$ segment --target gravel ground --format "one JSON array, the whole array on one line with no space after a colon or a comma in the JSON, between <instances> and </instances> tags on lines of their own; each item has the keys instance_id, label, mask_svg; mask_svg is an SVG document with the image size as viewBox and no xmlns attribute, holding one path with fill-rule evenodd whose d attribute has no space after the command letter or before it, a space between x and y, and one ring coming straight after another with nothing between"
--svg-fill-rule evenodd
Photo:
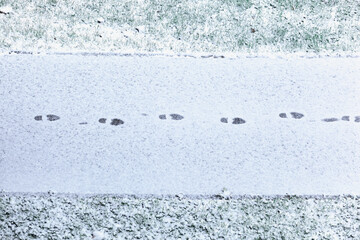
<instances>
[{"instance_id":1,"label":"gravel ground","mask_svg":"<svg viewBox=\"0 0 360 240\"><path fill-rule=\"evenodd\" d=\"M166 196L162 197L150 196L137 197L133 196L98 195L85 196L54 194L9 194L3 193L0 198L0 238L5 240L10 239L157 239L360 239L360 197L346 196L283 196L231 197L225 193L214 196Z\"/></svg>"}]
</instances>

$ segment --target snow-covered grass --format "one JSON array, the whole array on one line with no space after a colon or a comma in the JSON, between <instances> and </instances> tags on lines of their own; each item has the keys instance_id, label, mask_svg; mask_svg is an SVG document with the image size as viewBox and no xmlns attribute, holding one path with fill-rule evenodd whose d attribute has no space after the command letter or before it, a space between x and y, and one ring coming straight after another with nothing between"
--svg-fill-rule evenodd
<instances>
[{"instance_id":1,"label":"snow-covered grass","mask_svg":"<svg viewBox=\"0 0 360 240\"><path fill-rule=\"evenodd\" d=\"M191 0L178 1L174 0L104 0L100 1L88 0L26 0L22 1L0 0L0 7L6 9L4 13L0 13L0 51L5 52L10 50L51 51L82 51L93 52L104 51L129 52L206 52L217 53L221 52L244 53L301 52L325 53L340 52L360 52L360 2L356 0L202 0L195 1Z\"/></svg>"},{"instance_id":2,"label":"snow-covered grass","mask_svg":"<svg viewBox=\"0 0 360 240\"><path fill-rule=\"evenodd\" d=\"M46 195L3 194L0 198L0 239L91 239L92 234L99 239L155 239L360 239L360 198L348 196L324 197L301 197L293 196L271 197L245 197L229 199L212 197L191 198L187 197L140 197L105 195L92 196Z\"/></svg>"}]
</instances>

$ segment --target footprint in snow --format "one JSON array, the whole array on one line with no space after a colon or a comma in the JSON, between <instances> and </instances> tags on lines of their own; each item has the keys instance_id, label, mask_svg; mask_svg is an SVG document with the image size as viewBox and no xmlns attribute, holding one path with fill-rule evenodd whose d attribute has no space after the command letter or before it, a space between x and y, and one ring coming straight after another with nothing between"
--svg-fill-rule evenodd
<instances>
[{"instance_id":1,"label":"footprint in snow","mask_svg":"<svg viewBox=\"0 0 360 240\"><path fill-rule=\"evenodd\" d=\"M238 117L236 117L232 119L232 124L243 124L247 122L243 119ZM228 118L227 118L224 117L219 120L223 123L228 123Z\"/></svg>"},{"instance_id":2,"label":"footprint in snow","mask_svg":"<svg viewBox=\"0 0 360 240\"><path fill-rule=\"evenodd\" d=\"M321 120L321 121L328 122L332 122L339 121L339 119L337 118L332 118L334 117L330 118L326 118Z\"/></svg>"},{"instance_id":3,"label":"footprint in snow","mask_svg":"<svg viewBox=\"0 0 360 240\"><path fill-rule=\"evenodd\" d=\"M341 120L337 118L335 118L331 117L333 118L328 118L322 119L322 121L327 122L333 122ZM342 116L341 119L343 121L350 121L350 116ZM354 122L360 122L360 116L355 116L354 118Z\"/></svg>"},{"instance_id":4,"label":"footprint in snow","mask_svg":"<svg viewBox=\"0 0 360 240\"><path fill-rule=\"evenodd\" d=\"M296 112L290 112L290 114L291 118L298 119L300 119L304 117L304 114ZM285 113L280 113L279 116L281 118L288 118L287 114Z\"/></svg>"},{"instance_id":5,"label":"footprint in snow","mask_svg":"<svg viewBox=\"0 0 360 240\"><path fill-rule=\"evenodd\" d=\"M184 117L182 115L178 114L169 114L170 118L173 120L182 120ZM166 118L168 117L164 114L160 114L162 115L159 115L159 119L164 120L168 119Z\"/></svg>"},{"instance_id":6,"label":"footprint in snow","mask_svg":"<svg viewBox=\"0 0 360 240\"><path fill-rule=\"evenodd\" d=\"M346 121L350 121L350 117L348 116L343 116L341 119L341 120Z\"/></svg>"},{"instance_id":7,"label":"footprint in snow","mask_svg":"<svg viewBox=\"0 0 360 240\"><path fill-rule=\"evenodd\" d=\"M114 125L115 126L124 124L124 120L123 122L122 120L117 118L113 118L112 120L111 118L110 125ZM101 118L97 121L100 121L98 122L104 124L108 121L107 120L106 118Z\"/></svg>"},{"instance_id":8,"label":"footprint in snow","mask_svg":"<svg viewBox=\"0 0 360 240\"><path fill-rule=\"evenodd\" d=\"M51 114L47 114L49 115L46 115L47 120L50 121L55 121L60 119L60 117L56 115ZM43 116L41 115L37 115L39 116L35 116L34 119L37 121L41 121L43 120Z\"/></svg>"}]
</instances>

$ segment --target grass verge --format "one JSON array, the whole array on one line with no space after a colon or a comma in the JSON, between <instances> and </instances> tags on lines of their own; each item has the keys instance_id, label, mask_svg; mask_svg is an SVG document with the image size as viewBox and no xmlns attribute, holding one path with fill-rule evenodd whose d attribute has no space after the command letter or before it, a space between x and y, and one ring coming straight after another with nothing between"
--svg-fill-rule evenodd
<instances>
[{"instance_id":1,"label":"grass verge","mask_svg":"<svg viewBox=\"0 0 360 240\"><path fill-rule=\"evenodd\" d=\"M0 0L0 8L12 9L0 15L0 51L16 50L31 51L86 51L90 52L105 51L126 52L130 51L141 52L230 52L234 53L310 52L315 53L360 52L360 2L356 0L252 0L202 0L196 1L186 0L182 1L172 0L104 0L100 1L88 0L26 0L22 1Z\"/></svg>"},{"instance_id":2,"label":"grass verge","mask_svg":"<svg viewBox=\"0 0 360 240\"><path fill-rule=\"evenodd\" d=\"M10 239L90 239L93 233L103 235L98 239L360 239L360 198L348 196L320 197L307 197L295 196L226 198L206 197L195 198L183 197L149 197L143 198L128 196L97 195L93 196L42 195L4 194L0 197L0 238L5 240Z\"/></svg>"}]
</instances>

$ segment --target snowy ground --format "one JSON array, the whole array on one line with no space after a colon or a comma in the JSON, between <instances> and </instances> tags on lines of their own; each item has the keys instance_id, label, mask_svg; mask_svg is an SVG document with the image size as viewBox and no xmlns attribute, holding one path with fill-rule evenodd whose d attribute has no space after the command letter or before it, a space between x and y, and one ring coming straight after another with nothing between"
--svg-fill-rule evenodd
<instances>
[{"instance_id":1,"label":"snowy ground","mask_svg":"<svg viewBox=\"0 0 360 240\"><path fill-rule=\"evenodd\" d=\"M188 195L181 198L161 196L120 196L112 195L102 196L48 195L43 193L30 195L25 194L3 193L0 197L0 239L8 240L19 239L91 239L92 233L105 239L257 239L359 239L360 205L358 196L305 197L301 196L256 196L252 198L243 196L239 196L225 200L209 196ZM0 132L0 146L19 147L21 141L16 141L16 131L21 137L26 131L33 139L40 135L30 133L44 124L34 127L33 123L46 123L46 118L39 122L34 119L39 109L37 104L30 108L26 105L31 104L34 93L15 101L23 104L17 104L4 92L6 106L19 106L15 109L15 114L7 114L2 110L0 114L2 123L0 128L7 133ZM340 139L350 140L337 129L348 128L348 134L357 134L359 128L352 115L351 121L323 122L327 130L322 132L333 133L324 139L333 143L339 141L339 152L349 149L349 154L356 154L356 139L346 144ZM348 101L324 100L321 106L331 103L333 105L314 119L318 121L324 117L337 117L340 112L352 109L356 112L357 108L349 108L348 104L356 100L356 87L352 88L348 86L340 88ZM26 67L33 69L37 66L50 73L51 68L44 68L44 64L38 64L34 61L26 62L25 59L41 58L49 56L14 55L2 58L18 58L26 72ZM45 91L38 96L43 96L53 93L46 91L46 86L67 85L62 79L65 75L53 74L51 79L44 73L45 79L54 80L36 85ZM0 180L6 177L6 173L12 173L13 168L6 168L5 161L11 162L11 158L0 151L0 161L5 167L0 176ZM8 84L9 88L17 93L29 89L17 79L14 84ZM16 109L30 112L31 123L28 128L18 130L18 126L26 127L22 122L28 115L16 113ZM339 66L332 65L325 73L317 72L319 76L327 75L326 79L335 79L330 77ZM307 76L308 87L311 87L311 80L317 79L317 83L326 88L328 82ZM55 136L59 133L57 128L50 127L52 123L63 123L50 121L47 129ZM333 173L338 174L343 172L345 177L344 165L335 166ZM51 138L41 137L47 144L38 146L41 154ZM21 72L14 70L9 75L16 77L24 77ZM51 65L64 73L70 74L57 63ZM22 166L37 164L29 157ZM218 118L214 118L214 130L222 124ZM314 64L311 71L307 71L307 75L316 73L315 69L320 65ZM253 119L245 119L260 123L255 110ZM39 81L39 75L36 80L25 77L23 82ZM266 81L270 89L271 84L280 81L274 77L273 81ZM329 179L330 188L336 186L338 181L333 182ZM91 126L102 125L97 120L87 126ZM19 182L24 181L24 177L20 175L15 179ZM111 127L107 129L110 136L115 136ZM2 78L3 86L12 81ZM311 99L300 94L298 100ZM227 190L221 194L225 197L231 196ZM29 174L34 173L34 167L29 167ZM207 61L218 60L224 63L224 59L207 59ZM300 77L301 74L292 73L292 77ZM58 97L48 97L52 101L57 101ZM87 107L82 107L77 112L82 113ZM296 120L288 124L291 130ZM356 171L356 156L352 161ZM312 122L306 122L303 126L311 126ZM332 155L332 160L343 160ZM340 58L332 58L331 62L341 60ZM5 66L5 61L0 61L0 66ZM143 127L149 126L143 122L139 125ZM57 139L52 146L59 146ZM324 59L312 59L318 63ZM263 79L259 76L251 82L256 83L256 79ZM347 79L340 74L338 79ZM339 92L335 93L328 96L338 96ZM355 73L349 70L345 75ZM312 160L310 155L304 161ZM279 116L276 111L277 120L281 120ZM90 64L84 64L94 70ZM9 123L9 129L3 128ZM317 166L308 162L308 166ZM86 104L97 99L90 99ZM141 117L141 112L134 119ZM73 162L68 168L75 166ZM351 62L353 58L345 59ZM7 64L13 67L17 64ZM25 142L24 147L30 147ZM71 176L63 180L68 181ZM70 108L76 107L73 103ZM354 58L354 63L359 60ZM112 107L107 104L102 106ZM43 167L38 164L38 169ZM338 112L332 112L335 108ZM231 128L233 124L227 124ZM292 140L288 143L297 142ZM263 87L265 83L258 86ZM55 159L51 158L53 164ZM77 103L82 101L72 101ZM83 125L78 125L82 129Z\"/></svg>"},{"instance_id":2,"label":"snowy ground","mask_svg":"<svg viewBox=\"0 0 360 240\"><path fill-rule=\"evenodd\" d=\"M276 54L357 55L360 51L360 3L356 0L285 0L245 1L233 0L196 1L156 0L119 1L113 0L100 1L86 0L30 0L22 1L0 0L0 52L5 54L11 51L72 52L150 52L191 54L208 53L220 55L233 54L272 55ZM360 205L359 197L349 196L316 197L292 196L264 196L223 199L206 196L161 197L157 196L91 196L2 193L0 197L0 239L8 240L19 239L92 239L91 235L106 239L291 239L359 239ZM221 195L229 196L226 192Z\"/></svg>"},{"instance_id":3,"label":"snowy ground","mask_svg":"<svg viewBox=\"0 0 360 240\"><path fill-rule=\"evenodd\" d=\"M82 193L141 194L215 194L224 186L235 194L360 194L360 168L357 159L360 154L360 89L357 85L360 72L360 58L298 58L294 59L270 58L209 58L167 57L56 55L0 55L0 72L4 75L1 79L0 128L3 137L0 141L0 152L3 156L0 166L0 189L16 192L41 192L52 190L58 192ZM174 121L170 114L177 114L180 118Z\"/></svg>"}]
</instances>

